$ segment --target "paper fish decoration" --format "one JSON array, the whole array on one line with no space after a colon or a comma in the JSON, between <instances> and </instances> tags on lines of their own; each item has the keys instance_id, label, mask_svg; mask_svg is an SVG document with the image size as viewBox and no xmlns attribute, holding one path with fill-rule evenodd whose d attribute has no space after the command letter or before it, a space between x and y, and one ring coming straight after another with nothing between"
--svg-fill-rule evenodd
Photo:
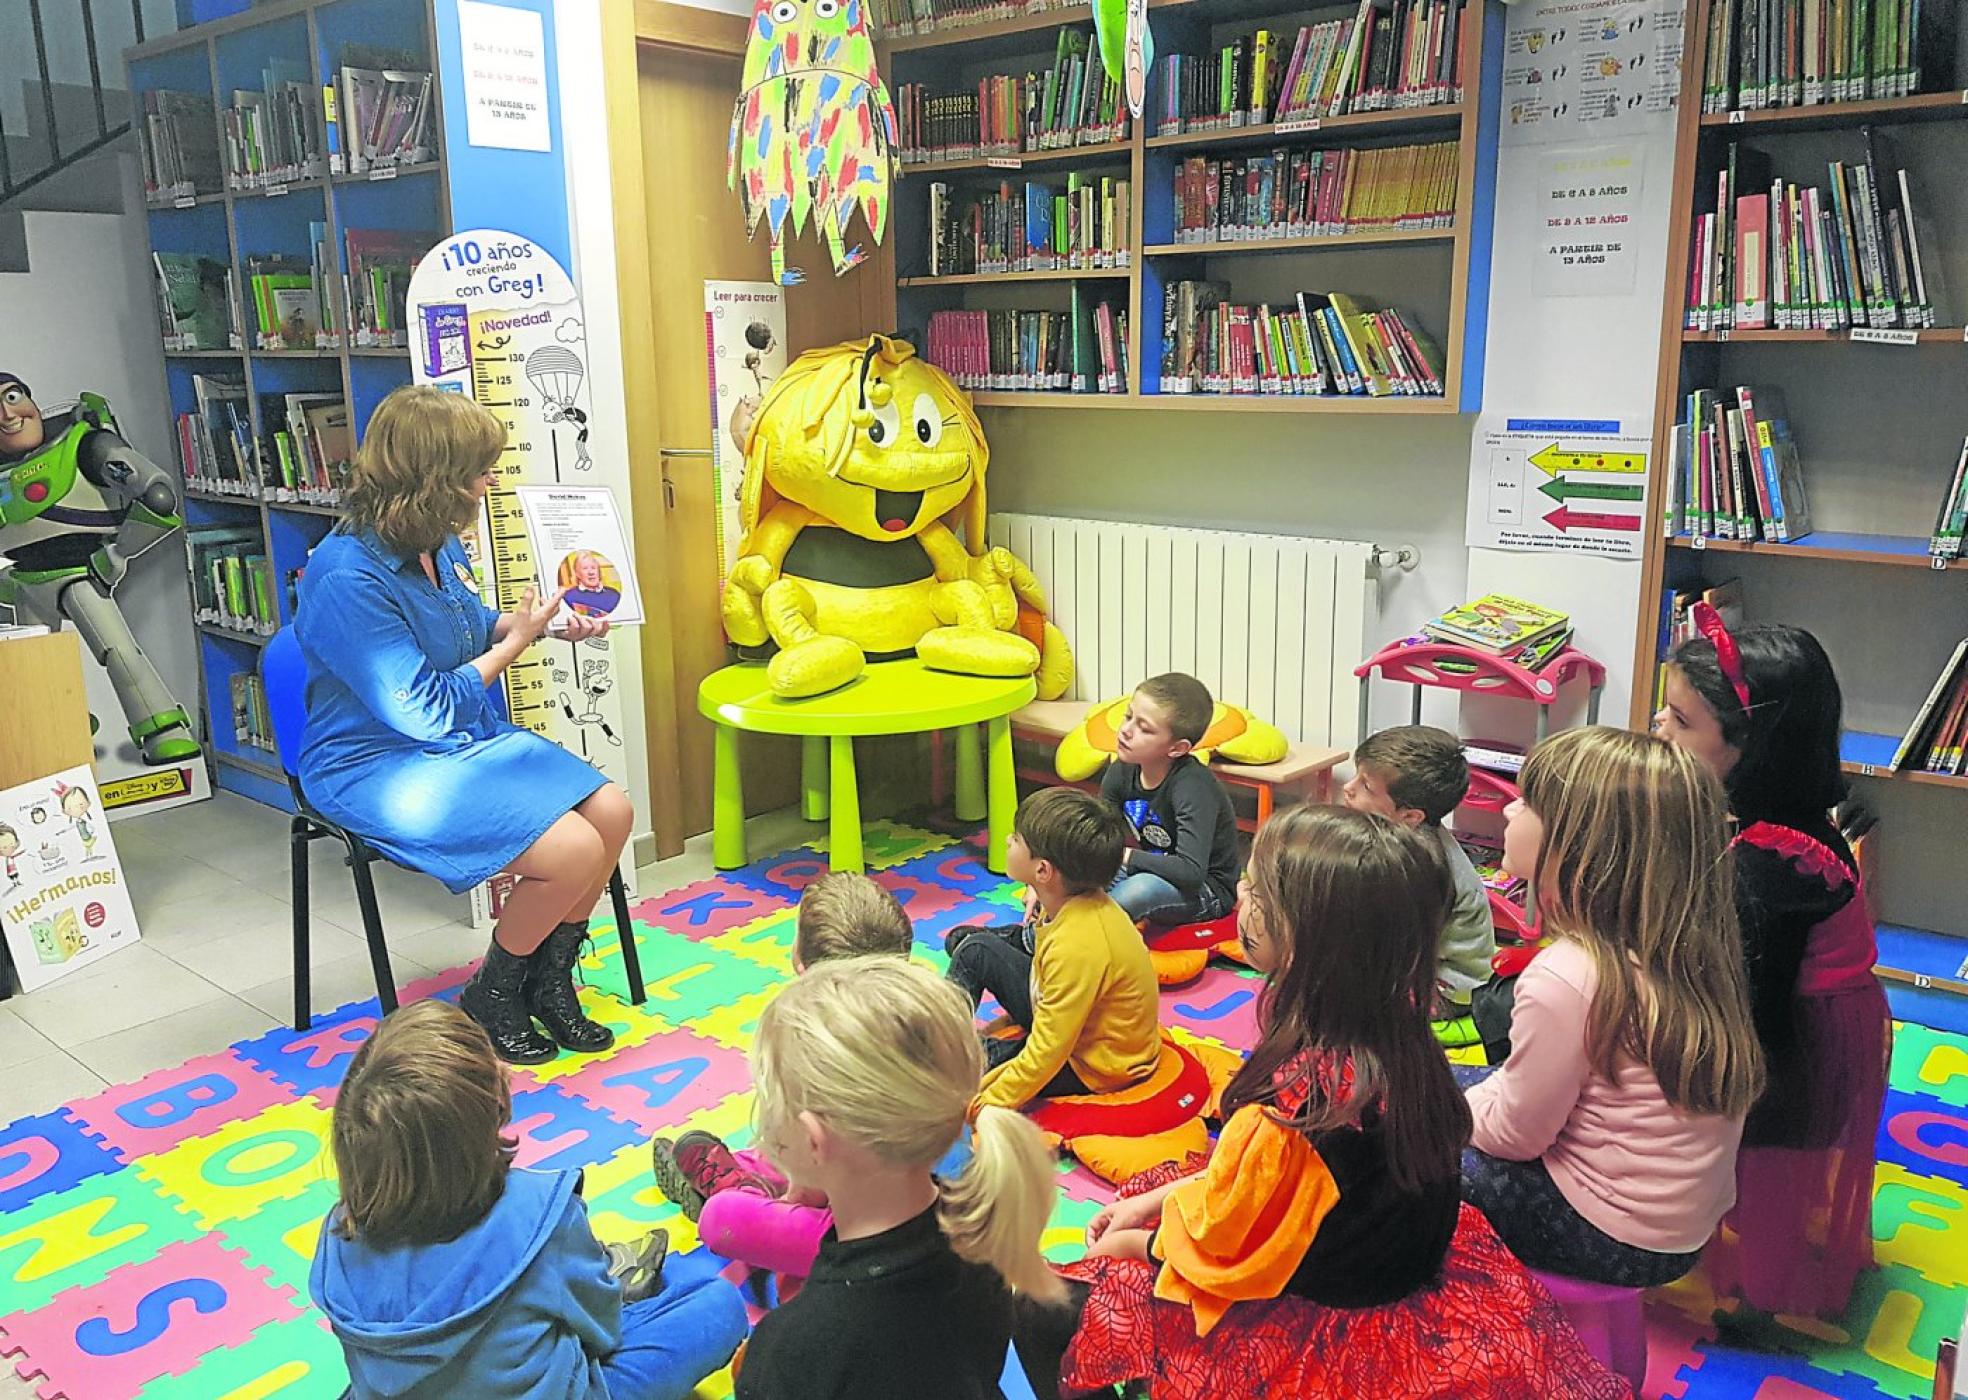
<instances>
[{"instance_id":1,"label":"paper fish decoration","mask_svg":"<svg viewBox=\"0 0 1968 1400\"><path fill-rule=\"evenodd\" d=\"M782 285L798 285L804 274L785 266L784 245L789 233L803 235L810 215L826 244L837 276L862 262L868 254L860 244L847 244L848 226L857 208L875 244L883 238L890 197L897 126L890 96L879 73L865 0L755 0L740 94L734 108L728 147L728 184L740 192L748 229L755 236L762 219L768 225L773 279Z\"/></svg>"}]
</instances>

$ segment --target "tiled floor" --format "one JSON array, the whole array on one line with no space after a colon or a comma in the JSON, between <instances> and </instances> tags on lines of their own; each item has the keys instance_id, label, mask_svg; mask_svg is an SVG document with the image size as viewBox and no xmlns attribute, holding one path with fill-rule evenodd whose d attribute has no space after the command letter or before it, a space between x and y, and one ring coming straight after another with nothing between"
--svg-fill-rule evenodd
<instances>
[{"instance_id":1,"label":"tiled floor","mask_svg":"<svg viewBox=\"0 0 1968 1400\"><path fill-rule=\"evenodd\" d=\"M112 833L130 885L144 941L40 991L0 1001L0 1123L36 1113L265 1031L292 1016L290 877L285 815L227 793L206 803L116 822ZM482 953L487 935L469 927L467 900L450 895L435 881L379 864L377 882L387 940L399 985L464 962ZM330 843L316 842L310 871L312 1000L322 1010L374 993L351 880ZM636 888L642 896L668 890L712 874L707 836L691 842L684 855L643 869ZM805 837L809 830L790 813L754 821L753 849L774 851Z\"/></svg>"}]
</instances>

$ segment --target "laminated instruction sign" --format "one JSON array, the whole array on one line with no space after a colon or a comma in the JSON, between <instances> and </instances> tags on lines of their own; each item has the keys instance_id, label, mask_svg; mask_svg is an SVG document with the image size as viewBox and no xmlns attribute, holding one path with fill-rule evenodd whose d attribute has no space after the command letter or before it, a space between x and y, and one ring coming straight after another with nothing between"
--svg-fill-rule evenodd
<instances>
[{"instance_id":1,"label":"laminated instruction sign","mask_svg":"<svg viewBox=\"0 0 1968 1400\"><path fill-rule=\"evenodd\" d=\"M0 792L0 922L22 990L30 992L140 939L137 922L91 768L86 763Z\"/></svg>"},{"instance_id":2,"label":"laminated instruction sign","mask_svg":"<svg viewBox=\"0 0 1968 1400\"><path fill-rule=\"evenodd\" d=\"M554 257L529 239L499 230L479 229L456 234L429 250L413 273L408 296L415 382L470 395L504 422L508 435L477 528L464 541L486 603L505 612L514 609L527 589L552 591L563 560L536 561L519 488L561 486L627 488L626 463L598 463L588 450L590 397L586 376L587 348L580 300L569 276ZM504 683L511 720L585 758L626 790L628 768L612 638L602 637L574 643L548 637L535 644L505 672ZM496 913L503 892L474 891L474 917ZM620 566L628 566L625 543L617 546Z\"/></svg>"},{"instance_id":3,"label":"laminated instruction sign","mask_svg":"<svg viewBox=\"0 0 1968 1400\"><path fill-rule=\"evenodd\" d=\"M1650 436L1619 419L1545 419L1484 415L1478 420L1468 511L1467 544L1477 547L1638 558L1641 552Z\"/></svg>"}]
</instances>

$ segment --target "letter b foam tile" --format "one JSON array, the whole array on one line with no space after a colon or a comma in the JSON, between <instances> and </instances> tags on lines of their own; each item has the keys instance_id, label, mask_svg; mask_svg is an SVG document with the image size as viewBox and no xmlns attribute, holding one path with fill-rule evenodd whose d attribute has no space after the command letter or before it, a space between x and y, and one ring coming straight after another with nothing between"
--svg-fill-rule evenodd
<instances>
[{"instance_id":1,"label":"letter b foam tile","mask_svg":"<svg viewBox=\"0 0 1968 1400\"><path fill-rule=\"evenodd\" d=\"M21 1209L0 1218L0 1306L16 1314L37 1310L63 1291L96 1283L116 1268L153 1255L168 1244L193 1238L198 1230L174 1200L129 1170L93 1177L65 1190L41 1195Z\"/></svg>"},{"instance_id":2,"label":"letter b foam tile","mask_svg":"<svg viewBox=\"0 0 1968 1400\"><path fill-rule=\"evenodd\" d=\"M250 1120L228 1124L214 1133L186 1142L164 1154L139 1160L135 1170L183 1201L201 1228L210 1230L255 1212L271 1201L297 1194L331 1174L329 1147L330 1112L308 1098L276 1105Z\"/></svg>"},{"instance_id":3,"label":"letter b foam tile","mask_svg":"<svg viewBox=\"0 0 1968 1400\"><path fill-rule=\"evenodd\" d=\"M100 1143L93 1132L79 1124L65 1107L46 1114L20 1119L0 1130L0 1218L24 1206L38 1196L66 1189L86 1179L120 1170L124 1162Z\"/></svg>"},{"instance_id":4,"label":"letter b foam tile","mask_svg":"<svg viewBox=\"0 0 1968 1400\"><path fill-rule=\"evenodd\" d=\"M291 1097L279 1082L229 1050L189 1060L176 1068L156 1071L132 1084L116 1086L70 1106L70 1111L127 1161L162 1153L193 1137L209 1134L231 1122L248 1118Z\"/></svg>"},{"instance_id":5,"label":"letter b foam tile","mask_svg":"<svg viewBox=\"0 0 1968 1400\"><path fill-rule=\"evenodd\" d=\"M131 1400L157 1376L187 1372L208 1350L241 1344L262 1324L302 1315L290 1289L271 1285L240 1256L209 1236L168 1246L150 1258L116 1271L95 1285L64 1293L30 1316L7 1319L7 1345L32 1357L17 1367L23 1378L43 1377L42 1396L64 1395L70 1400Z\"/></svg>"}]
</instances>

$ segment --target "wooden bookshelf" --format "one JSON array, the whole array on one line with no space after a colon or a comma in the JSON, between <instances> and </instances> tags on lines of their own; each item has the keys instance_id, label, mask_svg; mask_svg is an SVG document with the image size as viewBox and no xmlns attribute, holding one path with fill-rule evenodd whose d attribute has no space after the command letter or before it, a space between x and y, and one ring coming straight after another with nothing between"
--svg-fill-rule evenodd
<instances>
[{"instance_id":1,"label":"wooden bookshelf","mask_svg":"<svg viewBox=\"0 0 1968 1400\"><path fill-rule=\"evenodd\" d=\"M344 270L345 231L357 227L424 232L433 244L450 229L449 167L446 159L435 18L430 0L270 0L242 12L188 28L125 50L128 89L138 103L145 91L163 88L210 93L219 118L235 89L259 89L258 70L272 57L302 62L320 83L332 81L341 47L353 41L408 51L432 74L430 141L436 158L377 170L331 173L255 188L209 191L145 204L152 249L204 255L229 266L244 302L246 259L256 254L308 255L305 231L311 222L325 224L337 282ZM232 308L245 343L233 349L160 350L173 415L196 410L194 377L213 374L244 383L250 432L272 471L271 425L263 413L263 396L337 392L348 406L356 434L385 394L411 381L410 350L403 346L357 346L313 349L259 349L249 303ZM194 621L199 648L203 741L216 763L214 785L287 809L291 801L276 757L235 738L229 678L256 669L264 636ZM342 515L338 507L189 488L179 479L187 530L210 526L257 528L273 581L280 622L292 621L286 581Z\"/></svg>"},{"instance_id":2,"label":"wooden bookshelf","mask_svg":"<svg viewBox=\"0 0 1968 1400\"><path fill-rule=\"evenodd\" d=\"M896 270L885 323L919 335L933 312L947 309L1063 311L1106 300L1127 316L1125 393L974 390L973 402L989 408L1168 408L1176 411L1428 415L1474 411L1480 404L1482 344L1487 331L1496 134L1502 63L1502 7L1496 0L1468 0L1461 35L1462 100L1432 106L1164 133L1153 127L1161 102L1159 70L1150 73L1143 120L1132 124L1127 139L1005 155L901 164L891 218ZM1286 276L1299 288L1356 293L1365 305L1398 309L1440 346L1445 363L1443 396L1341 396L1160 393L1163 287L1192 276L1228 281L1238 304L1283 301L1273 289ZM1372 230L1332 236L1173 242L1173 180L1185 156L1230 157L1256 152L1422 144L1447 139L1459 145L1454 223L1446 228ZM1027 168L1055 187L1070 171L1128 179L1131 191L1129 264L1115 268L928 276L926 217L929 183L945 179L956 202L1020 179ZM1091 8L1080 4L887 38L877 49L890 90L915 81L951 93L993 74L1044 70L1051 62L1061 26L1091 27ZM1151 0L1158 53L1206 53L1265 27L1283 35L1281 66L1298 25L1354 15L1354 3L1307 8L1285 0Z\"/></svg>"},{"instance_id":3,"label":"wooden bookshelf","mask_svg":"<svg viewBox=\"0 0 1968 1400\"><path fill-rule=\"evenodd\" d=\"M1760 110L1701 113L1708 32L1706 4L1698 4L1686 24L1648 498L1663 508L1687 391L1747 384L1785 389L1791 420L1854 412L1867 421L1841 424L1850 435L1816 458L1804 428L1797 429L1806 493L1813 500L1813 530L1789 544L1663 536L1656 515L1644 547L1630 723L1645 728L1654 703L1665 597L1675 588L1719 583L1741 573L1749 622L1791 622L1819 633L1838 671L1850 716L1856 700L1873 724L1892 718L1910 724L1934 677L1912 687L1879 676L1892 652L1956 635L1952 578L1923 583L1915 571L1959 576L1968 559L1933 568L1927 536L1955 459L1928 460L1931 438L1968 432L1955 390L1964 366L1942 347L1968 345L1968 332L1959 324L1887 334L1817 329L1684 329L1698 215L1714 210L1718 176L1735 141L1770 155L1777 178L1823 186L1826 160L1863 160L1861 128L1921 128L1925 134L1899 142L1897 153L1927 206L1917 232L1930 268L1958 258L1959 222L1936 214L1932 192L1951 186L1968 151L1968 92L1958 87L1906 97ZM1891 768L1903 732L1853 730L1841 737L1841 766L1881 818L1881 832L1919 835L1907 801L1935 802L1968 790L1968 778ZM1968 927L1939 932L1881 923L1878 975L1901 995L1968 994ZM1927 907L1961 908L1961 867L1912 869L1888 846L1889 887L1918 884ZM1939 314L1957 322L1968 317L1968 288L1943 280ZM1915 483L1932 479L1931 495L1914 507ZM1856 382L1897 395L1893 400L1850 387Z\"/></svg>"}]
</instances>

